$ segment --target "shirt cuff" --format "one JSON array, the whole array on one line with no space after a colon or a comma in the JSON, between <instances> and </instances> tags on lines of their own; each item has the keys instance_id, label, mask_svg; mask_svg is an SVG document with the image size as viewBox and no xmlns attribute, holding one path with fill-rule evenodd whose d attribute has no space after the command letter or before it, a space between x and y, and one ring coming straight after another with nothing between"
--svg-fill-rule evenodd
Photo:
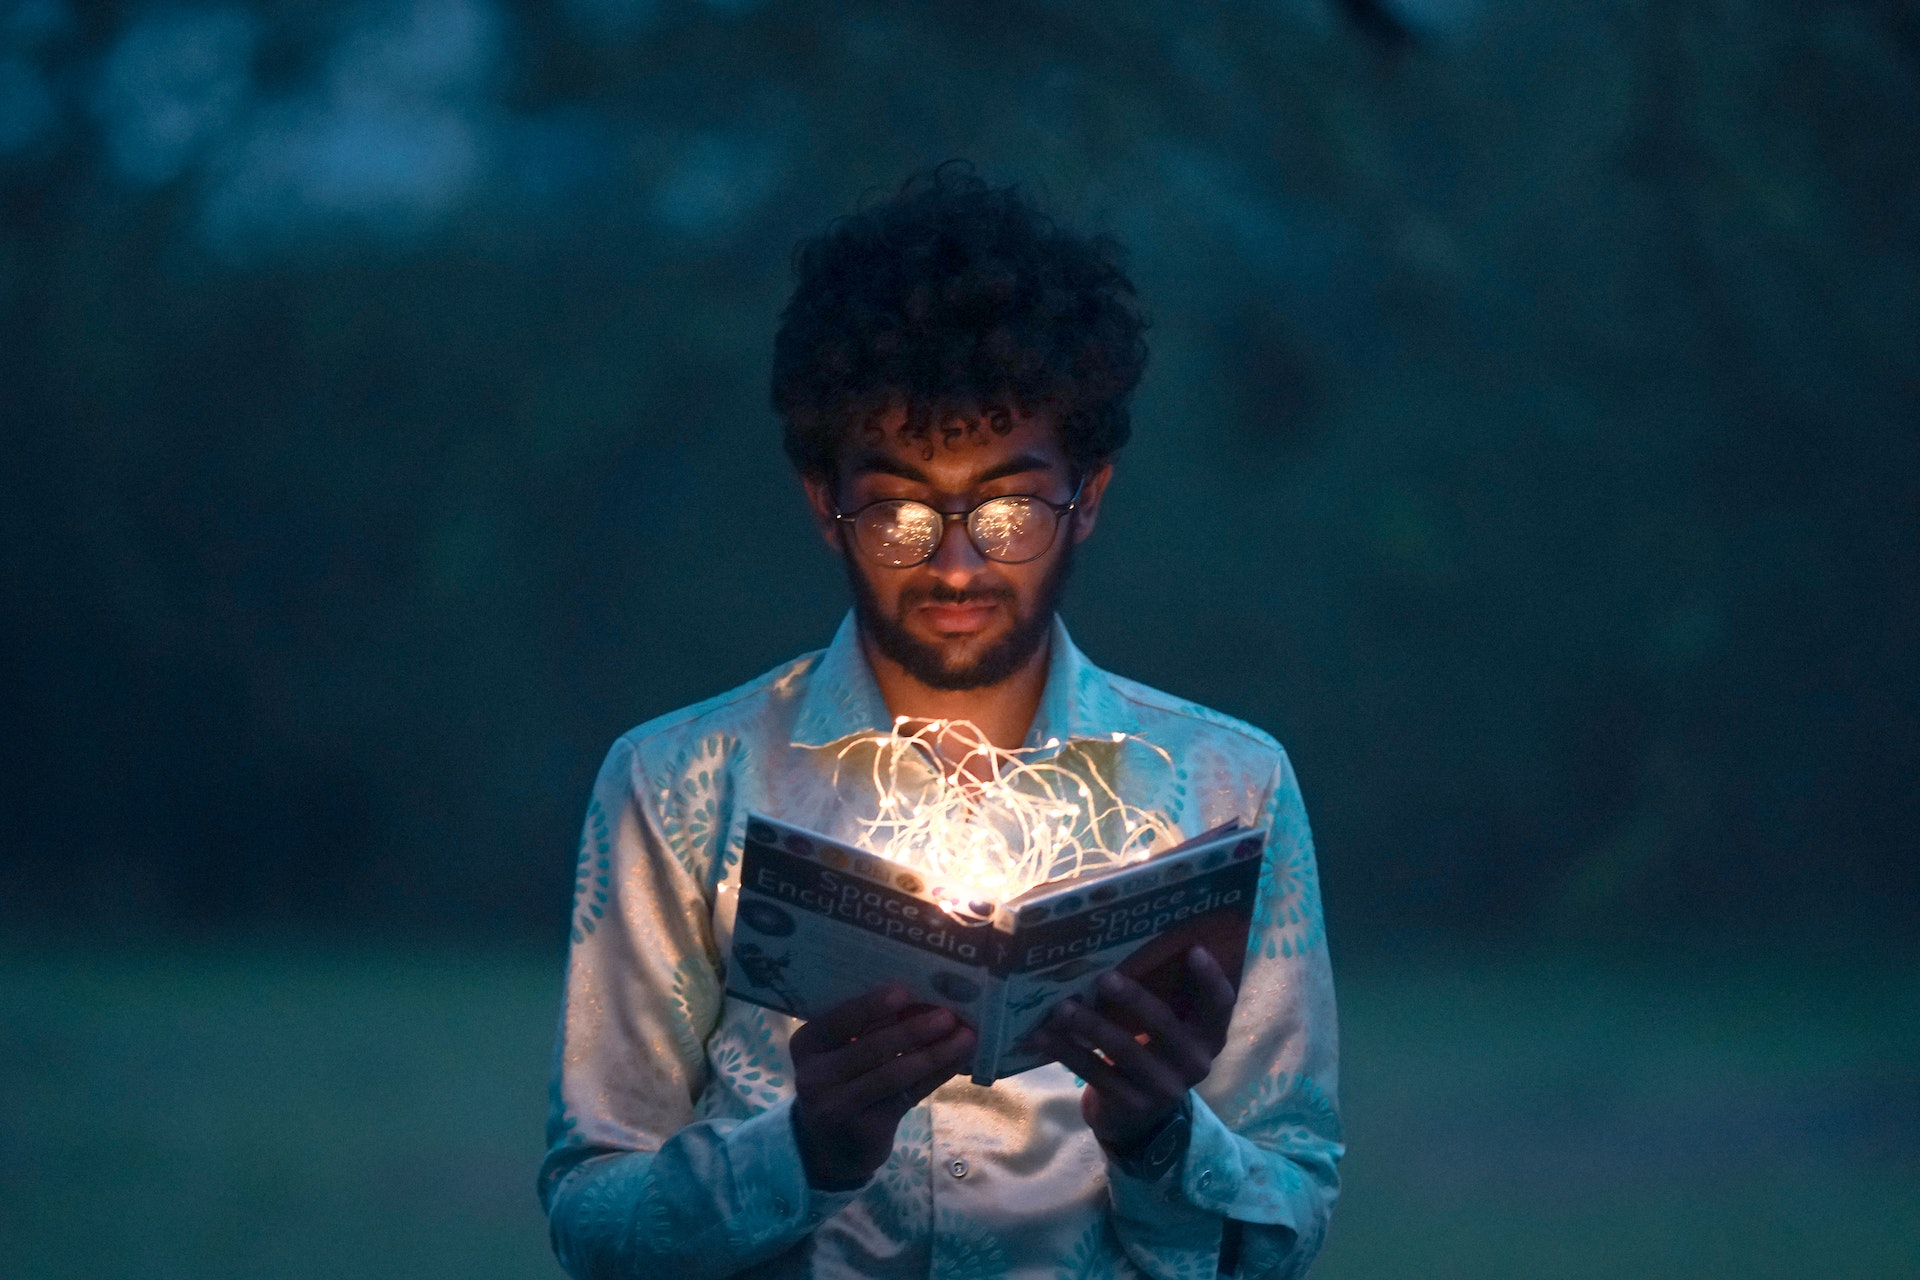
<instances>
[{"instance_id":1,"label":"shirt cuff","mask_svg":"<svg viewBox=\"0 0 1920 1280\"><path fill-rule=\"evenodd\" d=\"M763 1241L785 1236L798 1239L849 1204L862 1189L824 1192L810 1187L792 1126L792 1098L784 1098L769 1109L740 1122L726 1135L725 1141L734 1178L735 1202L751 1216L760 1219L759 1229L750 1232Z\"/></svg>"},{"instance_id":2,"label":"shirt cuff","mask_svg":"<svg viewBox=\"0 0 1920 1280\"><path fill-rule=\"evenodd\" d=\"M1187 1152L1178 1172L1178 1196L1187 1203L1211 1213L1224 1216L1230 1214L1242 1189L1245 1176L1244 1154L1236 1137L1198 1095L1190 1091L1191 1123Z\"/></svg>"},{"instance_id":3,"label":"shirt cuff","mask_svg":"<svg viewBox=\"0 0 1920 1280\"><path fill-rule=\"evenodd\" d=\"M1202 1117L1224 1135L1225 1127L1190 1091L1191 1123L1187 1148L1181 1160L1153 1182L1128 1176L1111 1158L1107 1163L1109 1195L1115 1228L1133 1261L1153 1276L1212 1275L1217 1268L1225 1211L1191 1197L1185 1188L1195 1180L1196 1159L1216 1160L1219 1144L1201 1145ZM1214 1176L1209 1170L1205 1182L1211 1187ZM1230 1134L1226 1150L1233 1149Z\"/></svg>"}]
</instances>

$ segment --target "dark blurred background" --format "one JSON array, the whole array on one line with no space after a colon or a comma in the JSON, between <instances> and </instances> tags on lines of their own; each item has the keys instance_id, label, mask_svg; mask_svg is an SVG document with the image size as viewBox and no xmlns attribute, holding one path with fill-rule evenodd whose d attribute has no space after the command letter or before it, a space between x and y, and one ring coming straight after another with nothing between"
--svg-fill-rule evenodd
<instances>
[{"instance_id":1,"label":"dark blurred background","mask_svg":"<svg viewBox=\"0 0 1920 1280\"><path fill-rule=\"evenodd\" d=\"M1920 1270L1919 859L1920 631L1920 13L1904 0L1003 0L913 5L746 0L404 0L112 3L0 0L0 708L0 1248L31 1275L551 1275L530 1187L580 811L596 764L618 732L826 642L845 599L781 458L764 382L792 242L913 171L956 155L1125 240L1157 327L1135 435L1067 608L1077 639L1099 663L1258 723L1289 745L1315 822L1345 1028L1350 1188L1320 1273L1330 1276L1897 1275Z\"/></svg>"}]
</instances>

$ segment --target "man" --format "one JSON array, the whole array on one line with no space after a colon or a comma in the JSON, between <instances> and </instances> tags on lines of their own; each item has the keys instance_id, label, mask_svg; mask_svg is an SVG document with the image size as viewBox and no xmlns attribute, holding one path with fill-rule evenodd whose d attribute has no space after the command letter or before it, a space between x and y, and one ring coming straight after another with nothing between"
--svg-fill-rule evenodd
<instances>
[{"instance_id":1,"label":"man","mask_svg":"<svg viewBox=\"0 0 1920 1280\"><path fill-rule=\"evenodd\" d=\"M1142 320L1113 244L1056 227L1013 192L947 166L803 245L775 349L774 403L822 537L843 559L855 607L829 646L710 701L650 722L619 739L600 774L586 818L542 1193L560 1261L576 1277L816 1276L1121 1277L1299 1276L1317 1253L1337 1187L1334 1011L1310 838L1292 770L1281 748L1258 730L1097 669L1075 648L1055 614L1077 544L1093 533L1145 358ZM1040 1032L1052 1064L978 1088L965 1078L974 1029L886 984L803 1025L721 994L746 817L750 809L845 839L872 798L835 773L844 752L897 721L969 720L991 743L1103 774L1128 800L1191 835L1235 817L1272 829L1238 1001L1218 959L1196 947L1186 958L1191 1010L1181 1017L1141 986L1114 975L1095 1006L1064 1004Z\"/></svg>"}]
</instances>

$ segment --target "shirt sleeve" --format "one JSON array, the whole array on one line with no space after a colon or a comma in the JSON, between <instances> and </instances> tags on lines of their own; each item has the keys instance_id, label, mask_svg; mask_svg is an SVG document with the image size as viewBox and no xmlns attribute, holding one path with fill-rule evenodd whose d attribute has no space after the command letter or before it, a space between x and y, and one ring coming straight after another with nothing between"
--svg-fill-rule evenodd
<instances>
[{"instance_id":1,"label":"shirt sleeve","mask_svg":"<svg viewBox=\"0 0 1920 1280\"><path fill-rule=\"evenodd\" d=\"M1227 1220L1238 1224L1237 1275L1262 1280L1303 1276L1319 1251L1338 1189L1337 1164L1344 1152L1337 1106L1337 1034L1333 990L1310 831L1291 764L1281 755L1262 820L1271 832L1250 934L1247 961L1225 1049L1193 1094L1190 1138L1183 1159L1159 1184L1129 1178L1109 1162L1109 1199L1114 1229L1132 1262L1157 1280L1200 1280L1218 1273Z\"/></svg>"},{"instance_id":2,"label":"shirt sleeve","mask_svg":"<svg viewBox=\"0 0 1920 1280\"><path fill-rule=\"evenodd\" d=\"M666 839L634 745L624 739L615 745L599 775L583 829L566 983L552 1078L548 1146L538 1185L557 1258L573 1277L726 1277L793 1247L852 1198L852 1192L822 1193L809 1188L791 1125L791 1094L768 1090L750 1115L699 1118L695 1105L707 1083L706 1041L722 1014L723 986L710 925L719 823L708 824L702 841Z\"/></svg>"}]
</instances>

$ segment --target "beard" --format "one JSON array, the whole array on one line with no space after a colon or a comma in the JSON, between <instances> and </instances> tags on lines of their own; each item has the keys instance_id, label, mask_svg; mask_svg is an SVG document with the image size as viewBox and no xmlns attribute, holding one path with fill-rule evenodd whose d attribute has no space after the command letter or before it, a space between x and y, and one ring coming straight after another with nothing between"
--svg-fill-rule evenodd
<instances>
[{"instance_id":1,"label":"beard","mask_svg":"<svg viewBox=\"0 0 1920 1280\"><path fill-rule=\"evenodd\" d=\"M895 616L886 616L861 567L849 552L842 557L854 599L855 620L879 652L922 684L941 691L962 691L989 687L1001 683L1023 667L1045 643L1072 569L1073 542L1068 536L1058 559L1036 590L1032 609L1025 614L1018 613L1018 598L1012 590L1003 587L980 591L959 591L939 583L902 591ZM904 620L913 608L925 603L960 604L985 600L1000 602L1013 616L1013 624L1006 634L963 665L951 665L938 647L920 641L906 630Z\"/></svg>"}]
</instances>

